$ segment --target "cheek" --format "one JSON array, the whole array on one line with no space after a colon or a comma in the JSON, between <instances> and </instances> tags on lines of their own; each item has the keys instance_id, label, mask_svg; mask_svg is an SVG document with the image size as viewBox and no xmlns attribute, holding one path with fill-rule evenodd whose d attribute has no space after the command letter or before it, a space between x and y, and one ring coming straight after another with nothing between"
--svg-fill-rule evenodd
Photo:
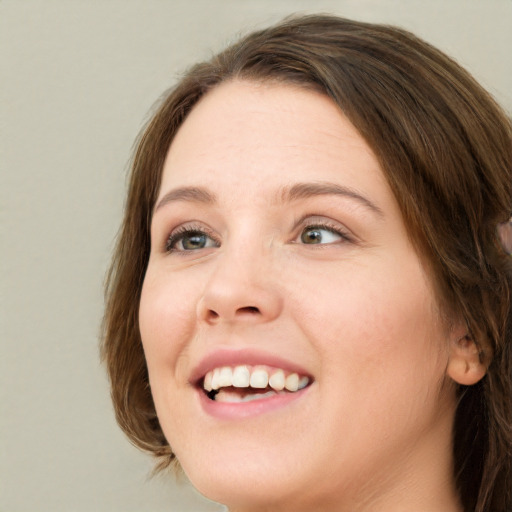
<instances>
[{"instance_id":1,"label":"cheek","mask_svg":"<svg viewBox=\"0 0 512 512\"><path fill-rule=\"evenodd\" d=\"M385 460L404 443L412 443L434 425L442 406L440 387L444 374L443 338L434 315L430 292L419 272L411 273L414 279L407 281L389 273L348 272L342 279L330 280L330 288L323 294L316 292L315 299L308 302L308 316L300 315L302 329L315 344L323 366L318 374L319 398L318 408L323 411L323 437L330 439L343 439L327 448L345 453L364 453L373 452Z\"/></svg>"},{"instance_id":2,"label":"cheek","mask_svg":"<svg viewBox=\"0 0 512 512\"><path fill-rule=\"evenodd\" d=\"M433 297L421 267L414 261L393 266L386 260L380 265L365 266L352 264L344 272L331 272L325 276L318 275L313 287L311 280L303 280L301 293L297 295L297 305L303 297L312 297L306 304L297 306L297 321L310 339L314 340L325 364L321 374L327 379L343 380L346 385L360 389L364 384L372 394L377 394L389 385L395 385L397 393L406 393L405 384L411 389L442 380L446 355L444 334L436 317Z\"/></svg>"},{"instance_id":3,"label":"cheek","mask_svg":"<svg viewBox=\"0 0 512 512\"><path fill-rule=\"evenodd\" d=\"M176 377L177 361L182 357L187 346L187 342L193 335L195 324L195 306L197 293L191 286L180 286L180 282L171 281L168 276L158 275L149 268L142 289L139 313L139 323L142 341L151 381L155 381L161 373L165 371L165 378L169 378L169 372Z\"/></svg>"}]
</instances>

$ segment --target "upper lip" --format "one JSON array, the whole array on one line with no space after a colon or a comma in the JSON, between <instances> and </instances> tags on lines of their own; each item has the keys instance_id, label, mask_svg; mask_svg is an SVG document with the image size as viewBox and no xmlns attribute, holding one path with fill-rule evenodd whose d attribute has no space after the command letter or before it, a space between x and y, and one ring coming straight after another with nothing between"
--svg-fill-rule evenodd
<instances>
[{"instance_id":1,"label":"upper lip","mask_svg":"<svg viewBox=\"0 0 512 512\"><path fill-rule=\"evenodd\" d=\"M193 369L190 376L190 382L194 385L199 385L206 373L216 368L226 366L249 365L264 365L282 369L291 373L294 372L302 376L307 376L312 380L310 373L299 365L282 357L259 350L248 348L235 349L229 348L218 348L204 356L198 364Z\"/></svg>"}]
</instances>

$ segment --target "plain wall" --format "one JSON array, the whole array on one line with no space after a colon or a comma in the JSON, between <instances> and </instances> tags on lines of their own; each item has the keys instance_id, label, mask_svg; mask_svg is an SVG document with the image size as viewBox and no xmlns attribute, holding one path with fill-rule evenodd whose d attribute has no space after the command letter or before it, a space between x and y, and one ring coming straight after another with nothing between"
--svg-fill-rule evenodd
<instances>
[{"instance_id":1,"label":"plain wall","mask_svg":"<svg viewBox=\"0 0 512 512\"><path fill-rule=\"evenodd\" d=\"M102 312L102 283L121 216L125 190L126 165L133 141L152 104L187 66L223 47L239 34L272 23L292 12L330 12L363 20L397 24L409 29L448 52L471 71L511 113L512 109L512 0L122 0L4 0L0 2L0 223L1 233L0 458L0 512L175 512L220 510L191 491L187 485L176 485L166 478L147 479L152 461L132 447L114 423L106 377L98 359L98 335Z\"/></svg>"}]
</instances>

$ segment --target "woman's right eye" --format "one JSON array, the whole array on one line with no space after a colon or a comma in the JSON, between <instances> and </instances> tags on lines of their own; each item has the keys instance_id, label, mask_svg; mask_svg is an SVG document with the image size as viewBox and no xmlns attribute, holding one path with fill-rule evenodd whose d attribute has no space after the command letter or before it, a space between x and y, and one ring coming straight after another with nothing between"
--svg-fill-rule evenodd
<instances>
[{"instance_id":1,"label":"woman's right eye","mask_svg":"<svg viewBox=\"0 0 512 512\"><path fill-rule=\"evenodd\" d=\"M167 252L178 252L193 251L206 248L219 247L220 244L214 239L203 231L197 230L183 229L185 230L179 230L171 234L167 240L165 248Z\"/></svg>"}]
</instances>

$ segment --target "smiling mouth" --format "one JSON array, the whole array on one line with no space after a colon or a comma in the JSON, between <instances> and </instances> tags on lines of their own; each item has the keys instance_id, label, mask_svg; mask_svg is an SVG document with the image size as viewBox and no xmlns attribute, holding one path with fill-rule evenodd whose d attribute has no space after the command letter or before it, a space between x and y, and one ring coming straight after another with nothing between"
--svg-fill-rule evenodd
<instances>
[{"instance_id":1,"label":"smiling mouth","mask_svg":"<svg viewBox=\"0 0 512 512\"><path fill-rule=\"evenodd\" d=\"M208 372L200 383L204 392L212 401L234 403L240 403L258 400L278 395L294 393L310 385L312 380L310 377L293 372L287 372L283 369L264 366L238 365L236 366L225 366L216 368Z\"/></svg>"}]
</instances>

